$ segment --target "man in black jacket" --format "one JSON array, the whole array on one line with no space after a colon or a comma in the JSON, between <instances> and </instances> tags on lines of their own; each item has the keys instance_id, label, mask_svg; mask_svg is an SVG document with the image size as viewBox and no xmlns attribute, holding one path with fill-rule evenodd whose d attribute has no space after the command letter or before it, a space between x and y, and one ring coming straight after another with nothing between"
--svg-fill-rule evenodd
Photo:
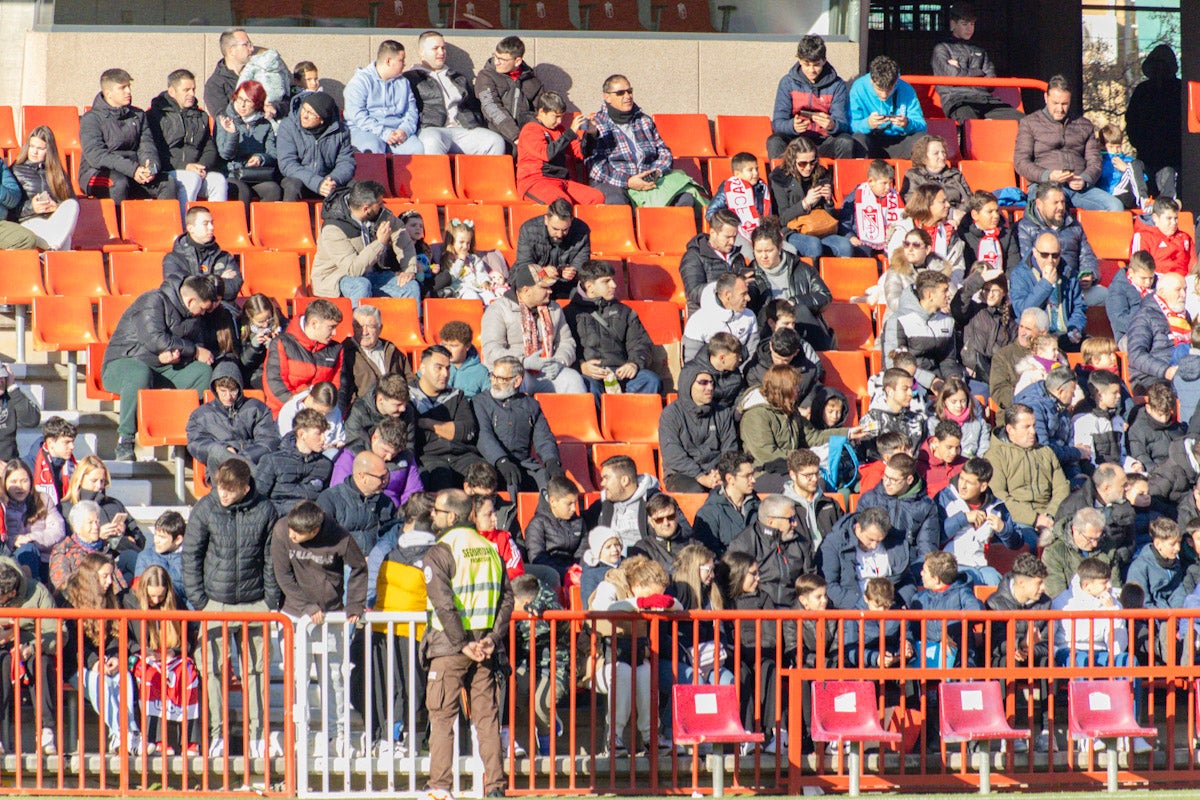
<instances>
[{"instance_id":1,"label":"man in black jacket","mask_svg":"<svg viewBox=\"0 0 1200 800\"><path fill-rule=\"evenodd\" d=\"M976 14L970 4L960 2L951 6L948 15L951 36L934 47L931 60L933 75L961 78L996 78L996 70L986 50L970 41L975 32ZM969 119L1020 119L1023 114L995 96L989 88L981 86L937 86L946 116L961 123Z\"/></svg>"},{"instance_id":2,"label":"man in black jacket","mask_svg":"<svg viewBox=\"0 0 1200 800\"><path fill-rule=\"evenodd\" d=\"M249 464L235 457L221 465L214 477L214 491L199 500L191 512L183 544L182 567L188 599L197 610L213 612L246 612L263 613L280 608L283 598L275 578L270 551L271 531L278 517L274 505L256 490ZM242 654L244 645L250 654L249 663L242 662L243 698L253 757L262 757L265 749L263 742L263 625L234 623L224 630L217 624L207 625L202 646L207 650L207 674L205 680L209 706L210 758L219 758L226 754L222 720L224 673L228 659L227 646ZM229 732L234 739L241 739L242 733L235 729Z\"/></svg>"},{"instance_id":3,"label":"man in black jacket","mask_svg":"<svg viewBox=\"0 0 1200 800\"><path fill-rule=\"evenodd\" d=\"M659 394L661 390L661 378L650 369L653 346L649 336L637 315L629 306L615 299L616 286L613 267L608 261L586 261L579 273L579 285L563 313L576 341L579 358L578 368L589 390L598 398L604 391L604 382L611 371L625 393Z\"/></svg>"},{"instance_id":4,"label":"man in black jacket","mask_svg":"<svg viewBox=\"0 0 1200 800\"><path fill-rule=\"evenodd\" d=\"M212 72L204 85L204 105L215 119L224 112L231 101L238 82L238 77L254 52L254 47L247 32L239 27L222 31L218 41L218 46L222 56L216 63Z\"/></svg>"},{"instance_id":5,"label":"man in black jacket","mask_svg":"<svg viewBox=\"0 0 1200 800\"><path fill-rule=\"evenodd\" d=\"M359 398L351 408L345 424L346 432L346 446L352 453L357 454L369 448L371 432L386 416L403 420L410 431L415 422L415 415L410 406L410 388L403 375L393 373L382 376L370 392Z\"/></svg>"},{"instance_id":6,"label":"man in black jacket","mask_svg":"<svg viewBox=\"0 0 1200 800\"><path fill-rule=\"evenodd\" d=\"M759 506L759 500L754 490L755 482L754 458L742 451L730 451L721 456L716 468L722 479L722 484L711 490L707 499L696 513L694 525L697 539L719 558L733 539L755 520Z\"/></svg>"},{"instance_id":7,"label":"man in black jacket","mask_svg":"<svg viewBox=\"0 0 1200 800\"><path fill-rule=\"evenodd\" d=\"M1113 549L1123 575L1131 563L1135 550L1136 524L1136 511L1126 498L1127 476L1120 464L1107 463L1097 466L1093 475L1089 477L1063 501L1055 515L1055 531L1061 536L1071 524L1076 512L1082 508L1095 508L1104 515L1105 525L1106 547Z\"/></svg>"},{"instance_id":8,"label":"man in black jacket","mask_svg":"<svg viewBox=\"0 0 1200 800\"><path fill-rule=\"evenodd\" d=\"M721 209L714 213L710 221L710 233L699 234L689 242L680 263L680 272L687 300L687 310L689 315L699 309L702 291L707 284L714 282L724 273L731 272L747 276L750 281L756 277L736 244L737 240L739 221L736 215L727 209Z\"/></svg>"},{"instance_id":9,"label":"man in black jacket","mask_svg":"<svg viewBox=\"0 0 1200 800\"><path fill-rule=\"evenodd\" d=\"M474 89L489 128L498 133L511 145L515 145L521 128L536 118L535 103L544 88L534 69L524 62L525 45L518 36L507 36L498 43L494 54L477 74Z\"/></svg>"},{"instance_id":10,"label":"man in black jacket","mask_svg":"<svg viewBox=\"0 0 1200 800\"><path fill-rule=\"evenodd\" d=\"M815 548L813 542L797 528L797 517L794 502L783 495L773 494L763 499L758 510L757 520L737 535L729 545L728 551L745 553L753 557L759 566L760 590L773 599L778 608L794 608L796 597L794 585L797 577L816 570Z\"/></svg>"},{"instance_id":11,"label":"man in black jacket","mask_svg":"<svg viewBox=\"0 0 1200 800\"><path fill-rule=\"evenodd\" d=\"M218 171L220 160L213 138L209 131L207 114L197 106L195 75L188 70L179 68L168 75L168 88L153 99L146 119L159 153L159 163L170 169L178 185L179 199L183 205L202 196L214 202L222 202L227 199L228 187L225 175ZM224 108L214 110L219 116Z\"/></svg>"},{"instance_id":12,"label":"man in black jacket","mask_svg":"<svg viewBox=\"0 0 1200 800\"><path fill-rule=\"evenodd\" d=\"M416 454L421 467L423 484L426 490L433 491L462 485L466 470L474 463L483 461L476 446L478 428L470 400L458 389L448 389L450 357L445 347L436 344L423 351L416 380L410 384L410 400L416 415L414 442Z\"/></svg>"},{"instance_id":13,"label":"man in black jacket","mask_svg":"<svg viewBox=\"0 0 1200 800\"><path fill-rule=\"evenodd\" d=\"M649 497L645 504L648 527L641 539L629 549L629 555L643 555L660 564L669 575L674 572L675 560L683 549L694 542L693 531L682 524L680 509L670 495L660 493Z\"/></svg>"},{"instance_id":14,"label":"man in black jacket","mask_svg":"<svg viewBox=\"0 0 1200 800\"><path fill-rule=\"evenodd\" d=\"M124 69L108 69L100 77L101 90L94 98L91 109L80 118L80 134L81 151L78 180L85 194L90 197L112 198L118 207L126 199L176 199L177 187L170 170L162 163L143 111L132 106L131 76Z\"/></svg>"},{"instance_id":15,"label":"man in black jacket","mask_svg":"<svg viewBox=\"0 0 1200 800\"><path fill-rule=\"evenodd\" d=\"M446 46L443 36L435 31L426 31L419 36L418 45L421 63L403 74L412 87L419 113L418 134L427 155L450 154L500 155L505 153L505 140L499 134L486 128L479 101L474 94L466 76L446 66Z\"/></svg>"},{"instance_id":16,"label":"man in black jacket","mask_svg":"<svg viewBox=\"0 0 1200 800\"><path fill-rule=\"evenodd\" d=\"M219 352L217 336L219 330L226 327L232 336L232 322L228 314L218 311L220 301L211 282L207 277L191 276L179 282L164 282L160 288L139 296L122 315L107 347L101 373L104 386L120 396L119 436L114 456L117 461L133 461L138 390L151 388L192 389L202 394L210 385L214 352Z\"/></svg>"},{"instance_id":17,"label":"man in black jacket","mask_svg":"<svg viewBox=\"0 0 1200 800\"><path fill-rule=\"evenodd\" d=\"M202 275L212 282L218 296L222 301L231 302L235 300L242 285L243 279L238 259L220 247L215 240L214 224L211 212L203 206L197 206L186 211L186 231L174 240L172 251L163 258L163 278L168 281L180 280L191 275Z\"/></svg>"},{"instance_id":18,"label":"man in black jacket","mask_svg":"<svg viewBox=\"0 0 1200 800\"><path fill-rule=\"evenodd\" d=\"M186 428L187 448L194 459L203 463L211 474L225 461L237 457L254 464L263 456L277 449L279 442L278 427L269 410L262 401L245 397L243 393L243 377L240 365L233 358L221 358L214 367L211 388L215 398L199 406L189 417Z\"/></svg>"},{"instance_id":19,"label":"man in black jacket","mask_svg":"<svg viewBox=\"0 0 1200 800\"><path fill-rule=\"evenodd\" d=\"M550 204L545 215L527 220L518 231L514 269L531 265L539 267L555 267L558 271L558 279L555 283L551 298L557 299L570 297L577 284L579 271L591 255L590 244L590 228L585 222L575 217L570 202L560 198Z\"/></svg>"},{"instance_id":20,"label":"man in black jacket","mask_svg":"<svg viewBox=\"0 0 1200 800\"><path fill-rule=\"evenodd\" d=\"M541 491L549 478L564 475L556 441L538 401L520 391L525 372L518 358L504 355L495 361L492 369L490 390L476 395L471 401L478 429L478 449L483 458L494 465L505 483L511 498L519 491Z\"/></svg>"},{"instance_id":21,"label":"man in black jacket","mask_svg":"<svg viewBox=\"0 0 1200 800\"><path fill-rule=\"evenodd\" d=\"M280 515L287 514L301 500L314 500L330 484L333 466L332 462L322 454L329 423L325 416L314 409L302 408L294 417L293 430L282 438L279 448L263 456L255 467L255 481L262 494L274 502Z\"/></svg>"},{"instance_id":22,"label":"man in black jacket","mask_svg":"<svg viewBox=\"0 0 1200 800\"><path fill-rule=\"evenodd\" d=\"M394 531L399 524L396 507L383 492L390 477L387 465L382 458L367 449L354 457L351 478L321 492L315 500L325 513L351 534L362 553L369 554L379 541Z\"/></svg>"},{"instance_id":23,"label":"man in black jacket","mask_svg":"<svg viewBox=\"0 0 1200 800\"><path fill-rule=\"evenodd\" d=\"M697 370L687 372L688 381L680 380L678 399L663 410L659 424L659 439L666 490L676 492L707 492L722 482L716 465L722 454L738 448L738 438L732 409L717 405L714 400L714 376L709 372Z\"/></svg>"}]
</instances>

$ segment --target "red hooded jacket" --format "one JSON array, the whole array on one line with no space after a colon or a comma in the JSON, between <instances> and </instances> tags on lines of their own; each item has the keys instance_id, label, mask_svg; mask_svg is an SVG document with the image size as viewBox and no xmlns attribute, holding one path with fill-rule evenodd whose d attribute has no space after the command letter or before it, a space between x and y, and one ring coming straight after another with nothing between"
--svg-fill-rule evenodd
<instances>
[{"instance_id":1,"label":"red hooded jacket","mask_svg":"<svg viewBox=\"0 0 1200 800\"><path fill-rule=\"evenodd\" d=\"M263 385L266 402L273 415L278 415L281 408L296 392L320 382L330 381L338 388L341 396L343 363L343 343L335 339L326 344L319 344L305 335L302 326L302 316L298 315L290 321L286 331L275 339L268 348L264 364Z\"/></svg>"}]
</instances>

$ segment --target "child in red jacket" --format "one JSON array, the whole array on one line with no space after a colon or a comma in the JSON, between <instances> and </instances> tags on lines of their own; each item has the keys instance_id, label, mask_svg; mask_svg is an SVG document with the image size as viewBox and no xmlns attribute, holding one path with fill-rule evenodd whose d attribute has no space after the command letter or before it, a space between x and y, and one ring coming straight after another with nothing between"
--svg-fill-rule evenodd
<instances>
[{"instance_id":1,"label":"child in red jacket","mask_svg":"<svg viewBox=\"0 0 1200 800\"><path fill-rule=\"evenodd\" d=\"M519 195L536 203L549 204L558 199L564 199L573 204L602 204L605 196L598 190L569 179L574 172L575 165L583 161L582 136L586 135L590 121L589 116L581 114L575 117L569 129L564 128L562 121L566 108L563 98L555 91L543 91L536 100L536 121L529 122L521 130L517 142L516 187Z\"/></svg>"},{"instance_id":2,"label":"child in red jacket","mask_svg":"<svg viewBox=\"0 0 1200 800\"><path fill-rule=\"evenodd\" d=\"M1195 259L1194 244L1191 236L1179 229L1179 204L1171 198L1159 197L1154 202L1152 208L1153 227L1140 220L1136 222L1130 252L1145 250L1153 256L1157 273L1174 273L1187 277Z\"/></svg>"},{"instance_id":3,"label":"child in red jacket","mask_svg":"<svg viewBox=\"0 0 1200 800\"><path fill-rule=\"evenodd\" d=\"M495 495L478 495L472 498L473 508L471 518L478 533L495 545L505 565L508 578L511 581L525 573L524 561L520 550L515 544L510 533L506 530L498 529L495 510L496 500Z\"/></svg>"}]
</instances>

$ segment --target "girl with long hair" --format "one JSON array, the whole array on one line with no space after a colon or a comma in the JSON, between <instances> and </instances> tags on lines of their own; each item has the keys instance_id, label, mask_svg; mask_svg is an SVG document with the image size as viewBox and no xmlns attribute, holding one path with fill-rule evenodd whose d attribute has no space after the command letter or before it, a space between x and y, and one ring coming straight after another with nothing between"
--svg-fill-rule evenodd
<instances>
[{"instance_id":1,"label":"girl with long hair","mask_svg":"<svg viewBox=\"0 0 1200 800\"><path fill-rule=\"evenodd\" d=\"M957 377L950 377L945 380L935 399L934 406L935 414L928 419L928 433L932 436L938 423L943 420L950 420L959 424L962 429L961 454L966 459L985 455L990 445L990 428L983 416L982 408L971 394L965 381Z\"/></svg>"},{"instance_id":2,"label":"girl with long hair","mask_svg":"<svg viewBox=\"0 0 1200 800\"><path fill-rule=\"evenodd\" d=\"M275 300L264 294L256 293L245 300L238 321L238 329L240 341L240 359L246 388L262 389L262 371L267 351L272 341L282 333L288 322Z\"/></svg>"},{"instance_id":3,"label":"girl with long hair","mask_svg":"<svg viewBox=\"0 0 1200 800\"><path fill-rule=\"evenodd\" d=\"M443 250L438 271L434 281L435 290L438 296L481 300L486 306L506 292L508 288L506 276L486 259L476 253L474 224L469 220L452 219L446 227Z\"/></svg>"},{"instance_id":4,"label":"girl with long hair","mask_svg":"<svg viewBox=\"0 0 1200 800\"><path fill-rule=\"evenodd\" d=\"M900 245L909 231L921 229L930 235L932 252L950 264L952 281L955 288L960 284L965 270L964 257L964 245L950 216L951 207L944 189L939 185L931 183L917 187L906 202L903 217L892 227L888 240L888 249L890 253Z\"/></svg>"},{"instance_id":5,"label":"girl with long hair","mask_svg":"<svg viewBox=\"0 0 1200 800\"><path fill-rule=\"evenodd\" d=\"M779 625L772 621L745 620L740 623L740 629L735 629L736 623L727 623L727 635L741 662L740 672L741 684L739 693L743 723L748 730L754 730L756 713L760 718L763 731L774 732L774 715L778 665L775 658ZM777 606L768 593L760 590L759 565L753 555L740 551L728 550L717 566L717 578L722 589L727 610L773 610ZM761 700L756 704L756 680Z\"/></svg>"},{"instance_id":6,"label":"girl with long hair","mask_svg":"<svg viewBox=\"0 0 1200 800\"><path fill-rule=\"evenodd\" d=\"M748 407L743 416L740 430L743 448L754 460L754 465L760 476L756 485L759 492L779 492L788 478L787 459L794 450L807 446L803 424L797 412L802 375L794 367L785 364L772 366L764 375L760 389L762 402Z\"/></svg>"},{"instance_id":7,"label":"girl with long hair","mask_svg":"<svg viewBox=\"0 0 1200 800\"><path fill-rule=\"evenodd\" d=\"M48 126L36 126L28 135L12 166L12 171L21 189L22 197L17 216L21 225L35 233L49 250L71 250L72 237L78 220L80 207L62 158L59 154L54 134Z\"/></svg>"},{"instance_id":8,"label":"girl with long hair","mask_svg":"<svg viewBox=\"0 0 1200 800\"><path fill-rule=\"evenodd\" d=\"M3 488L4 532L3 551L8 551L18 563L30 569L31 576L43 581L48 577L48 566L52 549L66 537L66 528L63 518L55 506L47 502L43 493L34 488L32 469L23 460L15 459L5 464L0 484Z\"/></svg>"},{"instance_id":9,"label":"girl with long hair","mask_svg":"<svg viewBox=\"0 0 1200 800\"><path fill-rule=\"evenodd\" d=\"M686 546L676 555L673 565L670 592L685 610L700 611L724 610L725 604L721 590L715 579L715 555L702 544L694 543ZM701 622L693 637L693 626L689 623L680 624L677 629L677 644L681 652L678 682L687 683L691 682L733 684L734 674L726 667L728 638L722 637L721 647L717 647L712 622ZM665 660L664 665L669 669L671 663Z\"/></svg>"},{"instance_id":10,"label":"girl with long hair","mask_svg":"<svg viewBox=\"0 0 1200 800\"><path fill-rule=\"evenodd\" d=\"M835 204L830 171L820 163L816 145L804 136L798 136L789 143L782 156L782 163L770 172L769 181L775 207L782 225L786 226L794 220L822 209L836 218L839 212ZM853 255L853 247L847 238L836 233L836 227L833 233L817 236L790 229L786 239L795 249L798 255L816 262L822 255L849 257Z\"/></svg>"}]
</instances>

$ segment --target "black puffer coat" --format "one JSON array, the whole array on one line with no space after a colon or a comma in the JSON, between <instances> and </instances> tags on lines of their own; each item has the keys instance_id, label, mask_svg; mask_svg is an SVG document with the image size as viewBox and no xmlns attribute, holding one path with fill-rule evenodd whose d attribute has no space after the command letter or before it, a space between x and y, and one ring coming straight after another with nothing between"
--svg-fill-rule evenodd
<instances>
[{"instance_id":1,"label":"black puffer coat","mask_svg":"<svg viewBox=\"0 0 1200 800\"><path fill-rule=\"evenodd\" d=\"M242 393L232 406L226 407L215 397L195 410L190 416L186 427L188 452L196 459L204 462L210 471L224 461L235 456L226 449L233 446L237 456L254 465L265 455L278 447L280 438L277 425L265 403L255 399L246 398ZM214 368L212 377L214 382L221 378L232 378L244 389L240 365L230 359L221 359Z\"/></svg>"},{"instance_id":2,"label":"black puffer coat","mask_svg":"<svg viewBox=\"0 0 1200 800\"><path fill-rule=\"evenodd\" d=\"M301 500L316 500L320 493L329 485L334 464L320 452L301 454L297 448L295 432L284 435L278 449L265 455L254 468L255 481L262 493L274 502L280 515L286 514Z\"/></svg>"},{"instance_id":3,"label":"black puffer coat","mask_svg":"<svg viewBox=\"0 0 1200 800\"><path fill-rule=\"evenodd\" d=\"M744 275L747 271L747 263L739 250L735 249L728 261L711 246L708 234L699 234L688 243L680 264L680 274L686 293L688 314L694 312L699 308L702 290L709 283L715 281L723 274L732 271Z\"/></svg>"},{"instance_id":4,"label":"black puffer coat","mask_svg":"<svg viewBox=\"0 0 1200 800\"><path fill-rule=\"evenodd\" d=\"M587 298L578 291L571 294L571 300L564 310L566 321L576 341L579 361L599 360L602 367L616 368L626 363L633 363L640 369L649 368L652 355L652 342L636 312L627 305L618 301L609 302Z\"/></svg>"},{"instance_id":5,"label":"black puffer coat","mask_svg":"<svg viewBox=\"0 0 1200 800\"><path fill-rule=\"evenodd\" d=\"M282 595L275 579L270 551L271 531L278 517L274 504L258 492L252 479L247 495L228 507L222 506L215 491L200 499L193 508L187 525L182 554L184 582L189 600L197 610L203 610L210 600L225 604L245 604L264 601L269 609L278 609L282 602Z\"/></svg>"},{"instance_id":6,"label":"black puffer coat","mask_svg":"<svg viewBox=\"0 0 1200 800\"><path fill-rule=\"evenodd\" d=\"M553 516L544 491L540 495L537 510L528 525L524 533L530 563L550 566L563 575L571 565L581 562L588 545L584 532L583 519L577 515L566 521Z\"/></svg>"},{"instance_id":7,"label":"black puffer coat","mask_svg":"<svg viewBox=\"0 0 1200 800\"><path fill-rule=\"evenodd\" d=\"M403 77L409 81L417 103L419 128L445 126L448 118L444 94L438 81L425 66L419 66L404 73ZM480 104L473 91L468 78L452 69L447 68L447 76L463 97L458 107L457 121L461 127L468 129L484 126L484 121Z\"/></svg>"},{"instance_id":8,"label":"black puffer coat","mask_svg":"<svg viewBox=\"0 0 1200 800\"><path fill-rule=\"evenodd\" d=\"M193 275L201 275L209 278L222 300L232 302L237 296L243 282L239 260L228 252L221 249L215 239L205 244L196 243L186 231L174 240L172 250L163 259L163 279L173 283ZM222 274L230 270L237 272L236 277L223 279Z\"/></svg>"},{"instance_id":9,"label":"black puffer coat","mask_svg":"<svg viewBox=\"0 0 1200 800\"><path fill-rule=\"evenodd\" d=\"M354 478L350 478L321 492L316 501L329 517L334 520L352 536L362 553L369 554L379 540L394 530L399 523L395 504L381 491L369 496L363 494L356 484Z\"/></svg>"},{"instance_id":10,"label":"black puffer coat","mask_svg":"<svg viewBox=\"0 0 1200 800\"><path fill-rule=\"evenodd\" d=\"M132 178L138 167L148 161L155 173L168 166L160 161L158 151L146 121L145 112L132 106L112 107L99 92L93 100L92 108L80 118L80 140L82 147L78 171L79 186L86 188L90 179L101 169L107 169Z\"/></svg>"},{"instance_id":11,"label":"black puffer coat","mask_svg":"<svg viewBox=\"0 0 1200 800\"><path fill-rule=\"evenodd\" d=\"M497 400L488 392L482 392L470 400L478 428L478 449L482 457L493 465L505 459L521 465L527 472L547 468L557 472L561 461L557 443L539 403L533 397L519 392L503 400Z\"/></svg>"},{"instance_id":12,"label":"black puffer coat","mask_svg":"<svg viewBox=\"0 0 1200 800\"><path fill-rule=\"evenodd\" d=\"M198 163L211 171L219 166L220 160L215 143L208 127L208 115L195 105L188 108L181 107L165 90L154 98L147 113L147 121L159 153L160 163L175 170L185 169L188 164Z\"/></svg>"},{"instance_id":13,"label":"black puffer coat","mask_svg":"<svg viewBox=\"0 0 1200 800\"><path fill-rule=\"evenodd\" d=\"M535 101L544 89L533 68L526 63L522 63L516 80L507 72L501 73L496 70L493 59L489 58L476 76L474 88L489 128L497 132L511 143L515 143L522 127L527 123L536 119Z\"/></svg>"},{"instance_id":14,"label":"black puffer coat","mask_svg":"<svg viewBox=\"0 0 1200 800\"><path fill-rule=\"evenodd\" d=\"M195 359L197 346L202 346L215 354L221 351L216 337L221 329L227 329L232 341L237 339L232 320L228 312L220 307L212 313L198 317L192 316L185 306L180 294L181 281L166 281L159 289L140 295L122 315L105 351L104 366L120 358L136 358L153 367L161 365L157 356L164 351L178 349L181 355L180 364L187 364Z\"/></svg>"},{"instance_id":15,"label":"black puffer coat","mask_svg":"<svg viewBox=\"0 0 1200 800\"><path fill-rule=\"evenodd\" d=\"M817 350L835 350L835 334L821 316L821 312L832 302L832 293L817 271L791 253L784 251L781 257L790 277L790 286L784 296L795 306L796 328L804 340ZM754 268L755 277L751 286L752 306L757 313L760 331L767 331L765 310L772 298L769 279L765 271L756 264Z\"/></svg>"},{"instance_id":16,"label":"black puffer coat","mask_svg":"<svg viewBox=\"0 0 1200 800\"><path fill-rule=\"evenodd\" d=\"M743 552L753 557L759 566L760 590L773 600L777 607L790 608L794 606L796 598L795 581L800 575L815 571L817 562L813 541L797 528L795 536L784 542L777 531L765 529L761 522L756 521L736 536L730 544L727 552Z\"/></svg>"}]
</instances>

